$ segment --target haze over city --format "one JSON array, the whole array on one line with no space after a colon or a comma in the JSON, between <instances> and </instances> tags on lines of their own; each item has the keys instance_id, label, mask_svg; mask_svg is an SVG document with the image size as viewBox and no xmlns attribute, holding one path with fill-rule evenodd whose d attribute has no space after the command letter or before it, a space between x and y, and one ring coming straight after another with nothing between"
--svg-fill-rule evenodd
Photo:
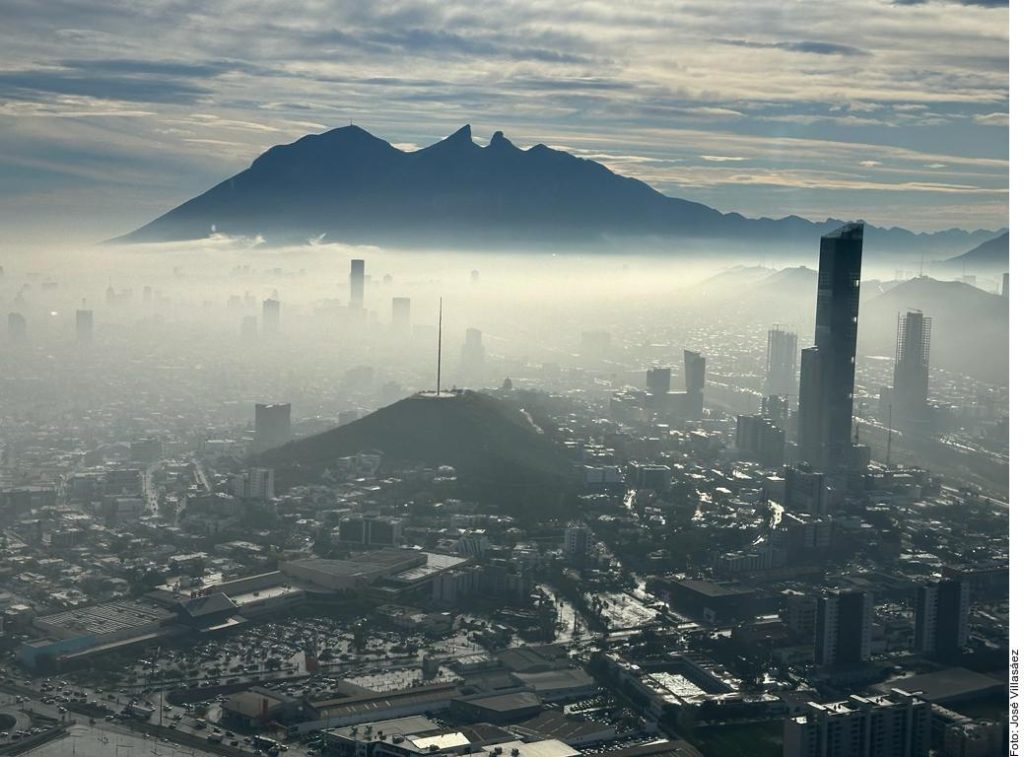
<instances>
[{"instance_id":1,"label":"haze over city","mask_svg":"<svg viewBox=\"0 0 1024 757\"><path fill-rule=\"evenodd\" d=\"M995 0L838 0L834 2L534 3L99 2L12 2L0 27L0 514L0 755L392 755L905 757L1006 755L1018 741L1010 623L1009 4Z\"/></svg>"}]
</instances>

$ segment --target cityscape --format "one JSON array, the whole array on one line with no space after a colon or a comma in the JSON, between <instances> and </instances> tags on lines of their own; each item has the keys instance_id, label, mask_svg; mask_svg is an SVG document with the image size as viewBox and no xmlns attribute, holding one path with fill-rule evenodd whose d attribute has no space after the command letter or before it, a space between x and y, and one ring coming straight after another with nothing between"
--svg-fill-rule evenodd
<instances>
[{"instance_id":1,"label":"cityscape","mask_svg":"<svg viewBox=\"0 0 1024 757\"><path fill-rule=\"evenodd\" d=\"M134 165L148 189L131 190L133 178L92 184L93 158L57 147L44 162L19 124L4 140L25 140L21 163L0 158L0 203L10 194L11 223L0 231L0 756L983 757L1019 753L1018 671L1010 628L1010 249L1006 202L1008 124L971 108L1007 108L1009 47L1004 3L879 3L878 13L907 29L914 14L968 18L950 55L978 73L933 85L997 92L964 97L949 125L894 120L891 129L949 129L946 154L898 147L949 172L941 186L905 175L882 184L777 187L777 210L760 212L759 170L791 177L811 145L854 144L891 91L825 135L779 119L760 140L786 139L774 169L749 157L703 154L703 165L751 162L732 203L717 184L659 182L659 163L695 166L685 152L640 158L668 126L652 111L637 114L637 144L618 142L623 115L607 116L608 139L561 113L558 77L535 78L514 119L480 96L487 124L509 116L488 141L450 123L464 114L385 120L378 134L329 110L302 109L271 79L292 76L363 104L364 88L415 86L440 103L455 103L469 61L507 60L517 74L582 64L591 47L575 48L612 8L549 9L564 37L524 8L522 39L479 31L457 37L468 15L427 33L415 25L439 11L431 3L397 3L399 23L372 10L300 8L316 30L280 20L252 48L205 60L155 39L151 59L120 23L90 2L51 13L17 2L13 52L54 49L40 28L77 47L132 39L124 58L59 55L52 70L0 54L0 124L32 111L50 145L89 145L113 165ZM779 77L849 84L847 65L880 78L893 54L876 30L836 42L706 38L712 52L725 45L752 71L756 56L826 58L821 71L779 68ZM244 131L265 141L213 178L224 156L181 182L117 151L144 139L141 124L159 118L160 135L230 154L223 132L193 132L172 108L208 108L210 128ZM313 48L344 44L369 63L393 44L415 58L407 73L396 56L378 75L360 79L296 56L271 74L264 59L278 34ZM745 127L708 126L695 93L688 116L738 144ZM960 146L960 128L1002 135L981 149ZM216 37L224 28L201 8L184 24ZM956 195L958 204L926 211L916 192ZM388 77L421 75L421 60L452 61L412 85ZM567 77L611 98L623 82ZM87 109L68 117L68 142L51 125L63 117L44 107ZM622 8L622 25L659 26ZM1002 45L987 58L974 52L985 39ZM244 77L266 77L254 97Z\"/></svg>"}]
</instances>

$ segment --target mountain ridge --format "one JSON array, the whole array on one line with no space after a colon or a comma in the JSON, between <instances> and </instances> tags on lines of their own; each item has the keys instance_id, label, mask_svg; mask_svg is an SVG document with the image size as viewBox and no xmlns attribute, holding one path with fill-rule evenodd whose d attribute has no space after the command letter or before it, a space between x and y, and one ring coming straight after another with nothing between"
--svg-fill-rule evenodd
<instances>
[{"instance_id":1,"label":"mountain ridge","mask_svg":"<svg viewBox=\"0 0 1024 757\"><path fill-rule=\"evenodd\" d=\"M255 159L249 167L113 242L160 242L202 239L214 231L239 236L262 237L272 244L315 240L386 245L520 248L567 245L621 249L624 242L637 241L679 249L689 242L816 246L816 239L844 222L836 218L817 223L792 214L778 219L752 218L664 194L636 178L616 174L601 163L538 144L523 150L497 130L486 146L476 143L468 123L441 141L408 153L354 124L303 137L289 144L271 147ZM877 249L895 252L948 250L951 254L995 236L999 232L951 230L919 234L898 227L886 228L867 225L867 241Z\"/></svg>"}]
</instances>

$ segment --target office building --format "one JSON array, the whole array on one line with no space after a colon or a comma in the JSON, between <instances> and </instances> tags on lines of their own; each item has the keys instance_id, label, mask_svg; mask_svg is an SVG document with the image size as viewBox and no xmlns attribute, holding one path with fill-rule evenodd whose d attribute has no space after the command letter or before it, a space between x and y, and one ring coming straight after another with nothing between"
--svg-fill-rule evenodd
<instances>
[{"instance_id":1,"label":"office building","mask_svg":"<svg viewBox=\"0 0 1024 757\"><path fill-rule=\"evenodd\" d=\"M279 332L280 318L280 302L275 299L268 298L262 302L262 313L263 335L267 337L275 335Z\"/></svg>"},{"instance_id":2,"label":"office building","mask_svg":"<svg viewBox=\"0 0 1024 757\"><path fill-rule=\"evenodd\" d=\"M827 490L824 475L805 466L786 466L784 474L785 479L783 501L784 506L788 510L819 516L826 515L828 510L827 499Z\"/></svg>"},{"instance_id":3,"label":"office building","mask_svg":"<svg viewBox=\"0 0 1024 757\"><path fill-rule=\"evenodd\" d=\"M585 555L590 551L592 544L592 535L588 527L584 525L570 525L564 530L563 543L563 551L566 556L581 556Z\"/></svg>"},{"instance_id":4,"label":"office building","mask_svg":"<svg viewBox=\"0 0 1024 757\"><path fill-rule=\"evenodd\" d=\"M873 602L871 593L858 591L836 591L832 590L819 597L817 603L815 622L815 664L829 668L845 668L854 667L868 661L870 657L871 628L873 617Z\"/></svg>"},{"instance_id":5,"label":"office building","mask_svg":"<svg viewBox=\"0 0 1024 757\"><path fill-rule=\"evenodd\" d=\"M27 322L25 318L22 314L15 312L11 312L8 316L8 336L10 341L15 342L24 342L27 338Z\"/></svg>"},{"instance_id":6,"label":"office building","mask_svg":"<svg viewBox=\"0 0 1024 757\"><path fill-rule=\"evenodd\" d=\"M863 235L863 223L851 223L823 236L820 243L814 346L802 351L801 362L799 421L799 449L801 458L815 467L832 472L849 465L851 453L852 414Z\"/></svg>"},{"instance_id":7,"label":"office building","mask_svg":"<svg viewBox=\"0 0 1024 757\"><path fill-rule=\"evenodd\" d=\"M894 688L888 694L869 696L855 695L844 701L824 704L813 702L808 703L808 714L786 719L784 727L784 757L929 757L931 729L931 704L909 692Z\"/></svg>"},{"instance_id":8,"label":"office building","mask_svg":"<svg viewBox=\"0 0 1024 757\"><path fill-rule=\"evenodd\" d=\"M78 343L83 344L91 343L93 339L93 310L80 309L76 311L76 338Z\"/></svg>"},{"instance_id":9,"label":"office building","mask_svg":"<svg viewBox=\"0 0 1024 757\"><path fill-rule=\"evenodd\" d=\"M768 335L766 375L764 394L769 396L774 395L785 397L796 396L797 392L796 376L797 362L798 339L796 334L774 327Z\"/></svg>"},{"instance_id":10,"label":"office building","mask_svg":"<svg viewBox=\"0 0 1024 757\"><path fill-rule=\"evenodd\" d=\"M391 324L394 332L402 334L409 334L411 327L411 300L407 297L392 297L392 309Z\"/></svg>"},{"instance_id":11,"label":"office building","mask_svg":"<svg viewBox=\"0 0 1024 757\"><path fill-rule=\"evenodd\" d=\"M233 478L233 494L237 497L245 499L270 500L274 498L274 469L254 467L247 470Z\"/></svg>"},{"instance_id":12,"label":"office building","mask_svg":"<svg viewBox=\"0 0 1024 757\"><path fill-rule=\"evenodd\" d=\"M646 381L647 391L654 395L667 395L670 390L671 380L671 368L659 368L655 367L647 370L646 375Z\"/></svg>"},{"instance_id":13,"label":"office building","mask_svg":"<svg viewBox=\"0 0 1024 757\"><path fill-rule=\"evenodd\" d=\"M783 465L785 449L785 432L769 419L759 415L737 415L736 446L741 455L767 466L776 467Z\"/></svg>"},{"instance_id":14,"label":"office building","mask_svg":"<svg viewBox=\"0 0 1024 757\"><path fill-rule=\"evenodd\" d=\"M923 316L920 311L913 310L899 316L898 326L896 359L893 380L893 389L894 415L902 420L913 421L926 420L928 409L927 405L931 333L931 318Z\"/></svg>"},{"instance_id":15,"label":"office building","mask_svg":"<svg viewBox=\"0 0 1024 757\"><path fill-rule=\"evenodd\" d=\"M356 310L362 310L364 306L364 295L365 261L361 259L352 259L350 266L350 299L349 304L351 309Z\"/></svg>"},{"instance_id":16,"label":"office building","mask_svg":"<svg viewBox=\"0 0 1024 757\"><path fill-rule=\"evenodd\" d=\"M706 360L700 353L684 349L684 376L686 384L686 395L687 415L692 419L698 419L703 416L705 379L706 375Z\"/></svg>"},{"instance_id":17,"label":"office building","mask_svg":"<svg viewBox=\"0 0 1024 757\"><path fill-rule=\"evenodd\" d=\"M970 601L967 581L956 579L931 580L917 588L915 606L915 651L920 654L945 659L956 657L967 643Z\"/></svg>"},{"instance_id":18,"label":"office building","mask_svg":"<svg viewBox=\"0 0 1024 757\"><path fill-rule=\"evenodd\" d=\"M277 404L255 404L255 427L254 452L260 452L280 446L290 441L291 437L290 403L281 403Z\"/></svg>"}]
</instances>

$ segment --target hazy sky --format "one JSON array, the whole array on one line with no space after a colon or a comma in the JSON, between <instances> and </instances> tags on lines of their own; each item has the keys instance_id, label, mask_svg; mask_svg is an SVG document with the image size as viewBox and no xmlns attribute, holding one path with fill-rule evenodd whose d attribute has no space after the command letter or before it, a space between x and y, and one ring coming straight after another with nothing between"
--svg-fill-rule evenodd
<instances>
[{"instance_id":1,"label":"hazy sky","mask_svg":"<svg viewBox=\"0 0 1024 757\"><path fill-rule=\"evenodd\" d=\"M596 159L671 194L756 216L861 217L878 224L920 229L996 227L1007 225L1008 7L999 1L933 2L922 0L748 0L531 2L514 0L363 2L320 0L3 0L0 30L0 242L40 236L87 241L126 232L240 170L267 147L352 121L407 150L433 142L469 122L482 141L498 128L521 146L541 142Z\"/></svg>"}]
</instances>

